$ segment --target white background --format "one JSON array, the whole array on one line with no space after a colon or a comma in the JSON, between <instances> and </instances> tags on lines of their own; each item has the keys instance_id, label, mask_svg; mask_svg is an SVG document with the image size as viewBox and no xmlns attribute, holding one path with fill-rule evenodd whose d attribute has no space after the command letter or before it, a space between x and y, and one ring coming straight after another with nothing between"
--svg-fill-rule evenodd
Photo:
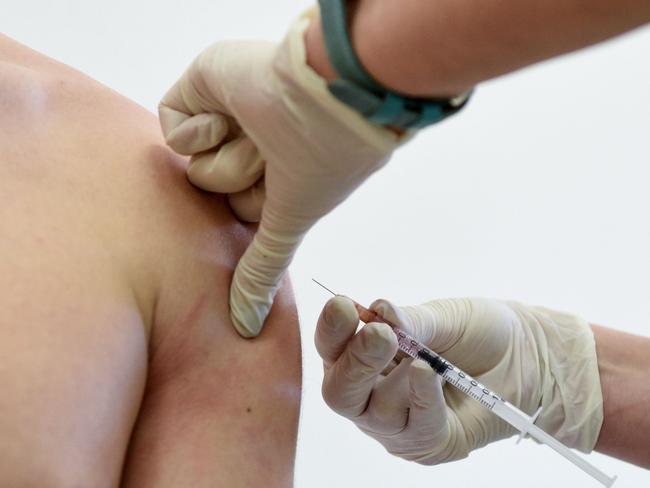
<instances>
[{"instance_id":1,"label":"white background","mask_svg":"<svg viewBox=\"0 0 650 488\"><path fill-rule=\"evenodd\" d=\"M391 164L373 178L309 234L291 269L302 321L304 356L304 398L296 477L297 487L366 486L512 487L597 486L550 450L527 442L515 447L511 438L474 453L467 460L440 467L421 467L393 458L346 421L330 413L320 397L321 368L311 340L317 316L327 296L309 280L313 276L363 303L382 296L401 304L416 303L435 297L474 295L511 298L576 312L593 321L648 336L650 287L650 192L650 27L614 41L483 85L462 115L425 132L396 154ZM0 30L33 48L77 68L151 110L195 54L214 40L237 38L280 39L289 22L308 1L215 0L165 1L2 0ZM595 453L590 458L606 472L618 474L620 488L650 486L650 472Z\"/></svg>"}]
</instances>

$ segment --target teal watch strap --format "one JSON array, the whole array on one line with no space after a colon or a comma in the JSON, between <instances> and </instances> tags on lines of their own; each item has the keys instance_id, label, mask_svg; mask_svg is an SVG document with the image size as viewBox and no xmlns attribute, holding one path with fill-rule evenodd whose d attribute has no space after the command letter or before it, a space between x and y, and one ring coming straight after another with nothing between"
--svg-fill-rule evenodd
<instances>
[{"instance_id":1,"label":"teal watch strap","mask_svg":"<svg viewBox=\"0 0 650 488\"><path fill-rule=\"evenodd\" d=\"M362 65L353 49L349 36L346 0L319 0L322 26L325 45L332 65L340 78L329 83L328 88L335 97L358 111L366 118L374 123L408 129L421 128L439 121L458 111L465 104L469 97L469 92L453 99L427 99L405 96L384 87L371 77Z\"/></svg>"},{"instance_id":2,"label":"teal watch strap","mask_svg":"<svg viewBox=\"0 0 650 488\"><path fill-rule=\"evenodd\" d=\"M372 91L380 91L384 89L370 76L362 65L352 47L349 33L346 0L319 0L324 36L324 42L332 64L339 76Z\"/></svg>"}]
</instances>

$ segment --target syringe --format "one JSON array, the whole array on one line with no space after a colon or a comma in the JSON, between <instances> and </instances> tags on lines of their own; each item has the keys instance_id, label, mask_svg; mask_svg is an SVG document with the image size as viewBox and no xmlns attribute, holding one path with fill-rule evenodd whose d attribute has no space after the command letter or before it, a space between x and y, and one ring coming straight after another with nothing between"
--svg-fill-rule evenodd
<instances>
[{"instance_id":1,"label":"syringe","mask_svg":"<svg viewBox=\"0 0 650 488\"><path fill-rule=\"evenodd\" d=\"M616 480L616 476L610 477L540 428L533 424L541 409L531 417L477 381L472 377L403 331L397 326L377 313L353 301L362 323L381 322L389 325L397 337L399 349L412 358L422 360L429 364L433 369L449 383L515 428L520 432L520 439L529 436L551 448L598 481L606 487L611 487ZM312 278L314 282L335 296L338 295L318 281Z\"/></svg>"}]
</instances>

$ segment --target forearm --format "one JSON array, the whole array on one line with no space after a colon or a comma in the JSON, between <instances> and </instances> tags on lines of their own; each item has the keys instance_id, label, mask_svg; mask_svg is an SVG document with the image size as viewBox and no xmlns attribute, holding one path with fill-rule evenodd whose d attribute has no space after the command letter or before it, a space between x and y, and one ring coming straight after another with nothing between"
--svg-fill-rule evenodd
<instances>
[{"instance_id":1,"label":"forearm","mask_svg":"<svg viewBox=\"0 0 650 488\"><path fill-rule=\"evenodd\" d=\"M555 0L546 2L526 0L430 0L355 0L350 7L350 29L353 46L366 70L382 84L402 93L423 96L456 95L483 81L543 60L599 42L632 29L650 21L650 2L646 0ZM305 35L309 65L326 78L336 77L323 45L320 21L314 21Z\"/></svg>"},{"instance_id":2,"label":"forearm","mask_svg":"<svg viewBox=\"0 0 650 488\"><path fill-rule=\"evenodd\" d=\"M595 450L650 469L650 452L648 439L650 438L650 416L646 413L650 402L650 390L647 379L650 368L650 338L637 336L599 326L591 325L595 338L603 400L604 420Z\"/></svg>"}]
</instances>

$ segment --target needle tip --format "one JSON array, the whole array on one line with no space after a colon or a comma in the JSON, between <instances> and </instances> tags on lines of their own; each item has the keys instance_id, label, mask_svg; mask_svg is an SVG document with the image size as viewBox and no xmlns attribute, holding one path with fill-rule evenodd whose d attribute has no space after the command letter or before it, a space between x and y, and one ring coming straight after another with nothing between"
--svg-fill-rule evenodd
<instances>
[{"instance_id":1,"label":"needle tip","mask_svg":"<svg viewBox=\"0 0 650 488\"><path fill-rule=\"evenodd\" d=\"M318 281L316 279L312 278L312 282L313 281L320 286L329 292L333 295L336 296L337 294Z\"/></svg>"}]
</instances>

